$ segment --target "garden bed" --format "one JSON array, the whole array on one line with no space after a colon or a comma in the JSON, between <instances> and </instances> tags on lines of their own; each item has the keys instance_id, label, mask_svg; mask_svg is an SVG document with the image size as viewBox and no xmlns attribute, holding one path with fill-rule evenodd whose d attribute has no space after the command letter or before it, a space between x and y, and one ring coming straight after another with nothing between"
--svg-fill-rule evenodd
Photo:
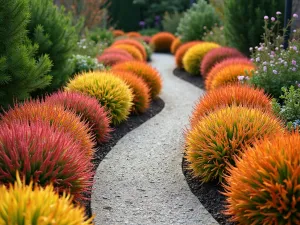
<instances>
[{"instance_id":1,"label":"garden bed","mask_svg":"<svg viewBox=\"0 0 300 225\"><path fill-rule=\"evenodd\" d=\"M99 165L104 158L108 153L116 144L121 138L131 131L139 126L159 113L163 109L165 104L164 103L162 99L158 98L154 100L153 100L150 107L144 114L138 115L131 115L126 122L124 122L117 126L113 127L114 131L111 134L111 138L109 142L102 144L98 146L98 150L95 154L95 158L93 161L94 167L95 165L94 170L96 171ZM85 204L86 208L86 214L90 217L92 214L91 206L91 202L87 201ZM90 199L91 195L85 196Z\"/></svg>"}]
</instances>

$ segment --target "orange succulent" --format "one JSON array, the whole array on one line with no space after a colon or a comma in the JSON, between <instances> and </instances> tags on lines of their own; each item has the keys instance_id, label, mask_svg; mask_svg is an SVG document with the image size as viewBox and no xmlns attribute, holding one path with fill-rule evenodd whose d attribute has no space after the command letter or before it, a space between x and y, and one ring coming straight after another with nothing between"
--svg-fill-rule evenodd
<instances>
[{"instance_id":1,"label":"orange succulent","mask_svg":"<svg viewBox=\"0 0 300 225\"><path fill-rule=\"evenodd\" d=\"M272 112L271 98L264 94L263 90L257 89L244 85L227 85L211 91L200 98L194 109L192 116L190 120L192 127L195 127L199 120L210 113L224 107L235 105L239 106L239 105L250 108L260 108L268 112Z\"/></svg>"},{"instance_id":2,"label":"orange succulent","mask_svg":"<svg viewBox=\"0 0 300 225\"><path fill-rule=\"evenodd\" d=\"M125 39L121 40L118 40L114 42L112 46L114 46L125 44L131 45L137 48L143 56L143 59L146 60L147 58L147 54L145 48L139 41L132 39Z\"/></svg>"},{"instance_id":3,"label":"orange succulent","mask_svg":"<svg viewBox=\"0 0 300 225\"><path fill-rule=\"evenodd\" d=\"M245 225L262 224L260 225L280 224L293 225L300 224L300 217L299 213L300 203L300 153L300 136L298 132L291 135L277 136L270 140L266 139L257 143L252 147L248 148L241 158L236 160L236 167L230 167L228 176L226 176L225 194L227 197L226 215L232 216L232 220Z\"/></svg>"},{"instance_id":4,"label":"orange succulent","mask_svg":"<svg viewBox=\"0 0 300 225\"><path fill-rule=\"evenodd\" d=\"M155 52L170 52L171 47L172 43L175 39L176 37L172 34L168 32L159 32L153 36L151 40L150 45L153 46Z\"/></svg>"},{"instance_id":5,"label":"orange succulent","mask_svg":"<svg viewBox=\"0 0 300 225\"><path fill-rule=\"evenodd\" d=\"M117 37L125 35L125 32L121 30L113 30L112 32L114 37Z\"/></svg>"},{"instance_id":6,"label":"orange succulent","mask_svg":"<svg viewBox=\"0 0 300 225\"><path fill-rule=\"evenodd\" d=\"M177 50L182 44L181 40L178 38L177 38L172 42L171 49L171 53L174 55L175 54Z\"/></svg>"},{"instance_id":7,"label":"orange succulent","mask_svg":"<svg viewBox=\"0 0 300 225\"><path fill-rule=\"evenodd\" d=\"M201 41L191 41L193 42L188 42L181 45L177 50L175 54L175 58L176 64L178 68L183 68L183 62L182 60L185 54L188 50L188 49L197 44L201 43Z\"/></svg>"},{"instance_id":8,"label":"orange succulent","mask_svg":"<svg viewBox=\"0 0 300 225\"><path fill-rule=\"evenodd\" d=\"M132 38L141 37L142 35L138 32L130 32L126 33L126 36L130 38Z\"/></svg>"},{"instance_id":9,"label":"orange succulent","mask_svg":"<svg viewBox=\"0 0 300 225\"><path fill-rule=\"evenodd\" d=\"M119 44L121 45L116 45L111 47L111 48L116 49L122 49L126 51L130 54L131 54L134 59L139 61L143 61L143 59L144 59L142 54L137 48L132 45L126 44Z\"/></svg>"}]
</instances>

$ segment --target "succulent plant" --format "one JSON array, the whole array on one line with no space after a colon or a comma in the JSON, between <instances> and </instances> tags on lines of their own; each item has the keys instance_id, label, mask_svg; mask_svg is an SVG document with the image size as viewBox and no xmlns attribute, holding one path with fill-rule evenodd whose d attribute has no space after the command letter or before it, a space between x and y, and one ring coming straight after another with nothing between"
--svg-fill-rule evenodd
<instances>
[{"instance_id":1,"label":"succulent plant","mask_svg":"<svg viewBox=\"0 0 300 225\"><path fill-rule=\"evenodd\" d=\"M201 41L191 41L193 42L188 42L183 44L178 48L176 52L175 57L176 64L178 68L183 68L183 63L182 61L185 54L191 47L197 44L201 43Z\"/></svg>"},{"instance_id":2,"label":"succulent plant","mask_svg":"<svg viewBox=\"0 0 300 225\"><path fill-rule=\"evenodd\" d=\"M130 57L124 56L126 55L110 52L108 53L104 53L100 56L97 57L99 63L101 63L105 65L106 66L110 66L110 67L119 63L133 60L133 58L130 54ZM85 72L87 72L86 70Z\"/></svg>"},{"instance_id":3,"label":"succulent plant","mask_svg":"<svg viewBox=\"0 0 300 225\"><path fill-rule=\"evenodd\" d=\"M114 70L113 73L116 76L122 79L131 89L134 97L133 100L132 112L136 114L143 113L149 108L150 104L150 89L142 78L131 72Z\"/></svg>"},{"instance_id":4,"label":"succulent plant","mask_svg":"<svg viewBox=\"0 0 300 225\"><path fill-rule=\"evenodd\" d=\"M96 98L103 107L105 107L109 114L114 125L118 124L123 121L126 120L130 112L132 105L133 95L131 90L129 86L121 79L117 77L113 74L109 72L91 72L87 73L84 73L77 76L67 84L66 90L71 91L80 92Z\"/></svg>"},{"instance_id":5,"label":"succulent plant","mask_svg":"<svg viewBox=\"0 0 300 225\"><path fill-rule=\"evenodd\" d=\"M217 48L212 50L208 53L206 54L201 63L200 67L201 75L205 78L209 72L213 67L215 65L218 63L219 63L225 59L231 58L242 57L246 57L236 49L227 47L220 47L222 48Z\"/></svg>"},{"instance_id":6,"label":"succulent plant","mask_svg":"<svg viewBox=\"0 0 300 225\"><path fill-rule=\"evenodd\" d=\"M114 46L122 44L126 44L131 45L137 48L143 56L144 61L145 60L147 59L147 55L146 51L144 47L139 41L132 39L125 39L121 40L118 40L114 42L112 46Z\"/></svg>"},{"instance_id":7,"label":"succulent plant","mask_svg":"<svg viewBox=\"0 0 300 225\"><path fill-rule=\"evenodd\" d=\"M222 181L227 169L229 165L235 165L234 158L240 156L244 151L245 147L253 144L256 140L268 137L282 134L284 129L280 121L270 113L264 112L260 109L254 109L238 106L231 106L215 111L204 117L190 130L186 133L186 158L189 163L189 167L195 176L200 178L202 182L206 182L214 180Z\"/></svg>"},{"instance_id":8,"label":"succulent plant","mask_svg":"<svg viewBox=\"0 0 300 225\"><path fill-rule=\"evenodd\" d=\"M110 127L110 119L107 112L106 112L104 107L101 106L96 98L89 96L76 92L64 92L60 91L58 92L46 97L45 102L48 102L54 105L59 105L69 110L76 112L77 115L80 115L82 120L87 122L89 126L95 135L98 142L104 142L108 141L110 137L110 133L112 130Z\"/></svg>"},{"instance_id":9,"label":"succulent plant","mask_svg":"<svg viewBox=\"0 0 300 225\"><path fill-rule=\"evenodd\" d=\"M71 195L67 194L60 196L54 192L54 188L51 184L43 188L30 182L28 186L21 179L17 173L15 183L8 186L0 185L1 196L0 194L0 224L12 224L17 225L32 224L47 225L53 222L58 225L67 225L71 224L86 225L92 225L92 218L88 219L85 214L84 208L73 204Z\"/></svg>"},{"instance_id":10,"label":"succulent plant","mask_svg":"<svg viewBox=\"0 0 300 225\"><path fill-rule=\"evenodd\" d=\"M116 70L122 70L132 72L136 74L137 76L142 78L146 83L150 89L150 93L152 98L156 98L159 94L162 88L162 80L160 75L159 72L149 65L147 63L134 61L128 61L130 62L126 62L115 65L112 69L113 71Z\"/></svg>"},{"instance_id":11,"label":"succulent plant","mask_svg":"<svg viewBox=\"0 0 300 225\"><path fill-rule=\"evenodd\" d=\"M181 40L179 39L181 38L177 38L173 40L171 47L171 52L174 56L177 50L182 44Z\"/></svg>"},{"instance_id":12,"label":"succulent plant","mask_svg":"<svg viewBox=\"0 0 300 225\"><path fill-rule=\"evenodd\" d=\"M210 51L216 48L218 48L221 46L217 44L210 42L202 42L202 43L192 46L186 53L183 58L183 61L184 69L192 75L196 75L200 74L199 66L202 61L203 57Z\"/></svg>"},{"instance_id":13,"label":"succulent plant","mask_svg":"<svg viewBox=\"0 0 300 225\"><path fill-rule=\"evenodd\" d=\"M25 104L20 104L9 110L2 116L1 120L5 122L11 122L16 121L27 122L31 123L37 121L44 121L52 127L56 127L66 133L69 133L74 142L76 142L80 144L82 152L84 152L90 159L94 152L95 139L90 128L86 122L82 121L81 117L77 115L73 111L65 110L63 106L59 106L56 104L51 103L47 103L40 101L36 101L32 100L24 103Z\"/></svg>"},{"instance_id":14,"label":"succulent plant","mask_svg":"<svg viewBox=\"0 0 300 225\"><path fill-rule=\"evenodd\" d=\"M199 101L197 102L190 120L192 127L195 127L200 119L214 111L218 110L222 108L234 105L239 106L243 106L249 108L259 108L272 113L272 106L270 97L264 94L263 90L257 89L244 85L234 84L236 85L227 85L216 89L206 93L204 96L200 97Z\"/></svg>"},{"instance_id":15,"label":"succulent plant","mask_svg":"<svg viewBox=\"0 0 300 225\"><path fill-rule=\"evenodd\" d=\"M128 57L126 58L131 58L129 59L134 60L133 56L126 51L127 50L112 48L108 48L104 50L103 53L104 54L109 53L118 54Z\"/></svg>"},{"instance_id":16,"label":"succulent plant","mask_svg":"<svg viewBox=\"0 0 300 225\"><path fill-rule=\"evenodd\" d=\"M211 88L212 81L216 75L217 74L225 68L231 65L239 65L250 66L254 67L254 65L250 60L246 58L242 58L238 57L239 58L232 58L226 59L221 62L216 64L210 71L206 77L205 82L205 88L208 90L212 89Z\"/></svg>"},{"instance_id":17,"label":"succulent plant","mask_svg":"<svg viewBox=\"0 0 300 225\"><path fill-rule=\"evenodd\" d=\"M143 36L138 32L129 32L125 34L126 36L130 38L135 38Z\"/></svg>"},{"instance_id":18,"label":"succulent plant","mask_svg":"<svg viewBox=\"0 0 300 225\"><path fill-rule=\"evenodd\" d=\"M121 49L122 49L126 51L130 54L131 54L134 59L138 61L143 61L143 56L142 54L135 46L127 44L120 44L118 45L113 46L110 48Z\"/></svg>"},{"instance_id":19,"label":"succulent plant","mask_svg":"<svg viewBox=\"0 0 300 225\"><path fill-rule=\"evenodd\" d=\"M172 43L175 39L176 38L172 33L166 32L160 32L151 37L151 40L150 45L153 46L155 52L170 52Z\"/></svg>"},{"instance_id":20,"label":"succulent plant","mask_svg":"<svg viewBox=\"0 0 300 225\"><path fill-rule=\"evenodd\" d=\"M291 135L287 135L281 136L277 135L270 139L266 139L254 144L254 147L249 147L242 156L236 160L236 167L230 167L228 176L226 176L225 194L227 197L226 215L232 216L232 220L244 225L257 224L265 225L270 224L300 224L299 209L300 205L299 178L300 156L299 152L300 148L300 137L298 132Z\"/></svg>"},{"instance_id":21,"label":"succulent plant","mask_svg":"<svg viewBox=\"0 0 300 225\"><path fill-rule=\"evenodd\" d=\"M12 121L1 123L0 128L0 183L7 185L16 181L16 174L18 170L21 178L28 184L32 180L40 185L44 187L52 183L57 193L62 194L65 192L73 195L75 201L79 201L85 199L83 192L89 193L91 190L93 171L92 173L93 166L90 160L81 149L81 147L73 138L70 133L66 133L57 127L51 126L46 121L26 121L22 122L18 121Z\"/></svg>"},{"instance_id":22,"label":"succulent plant","mask_svg":"<svg viewBox=\"0 0 300 225\"><path fill-rule=\"evenodd\" d=\"M125 32L121 30L113 30L112 32L114 37L117 37L125 35Z\"/></svg>"}]
</instances>

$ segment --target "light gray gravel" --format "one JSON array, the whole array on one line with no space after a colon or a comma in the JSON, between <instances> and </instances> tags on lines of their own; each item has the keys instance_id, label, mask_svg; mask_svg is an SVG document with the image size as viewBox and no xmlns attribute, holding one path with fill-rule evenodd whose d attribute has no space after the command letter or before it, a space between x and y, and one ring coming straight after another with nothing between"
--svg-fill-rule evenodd
<instances>
[{"instance_id":1,"label":"light gray gravel","mask_svg":"<svg viewBox=\"0 0 300 225\"><path fill-rule=\"evenodd\" d=\"M173 75L172 71L175 67L173 55L154 54L152 65L158 69L163 77L164 85L161 97L165 102L165 107L163 111L122 138L99 165L95 177L95 182L92 197L92 211L96 216L95 225L120 225L124 224L137 225L155 224L162 225L213 225L218 224L206 210L191 192L186 182L181 168L183 145L183 130L188 123L188 118L191 113L194 104L203 91L192 85L181 80Z\"/></svg>"}]
</instances>

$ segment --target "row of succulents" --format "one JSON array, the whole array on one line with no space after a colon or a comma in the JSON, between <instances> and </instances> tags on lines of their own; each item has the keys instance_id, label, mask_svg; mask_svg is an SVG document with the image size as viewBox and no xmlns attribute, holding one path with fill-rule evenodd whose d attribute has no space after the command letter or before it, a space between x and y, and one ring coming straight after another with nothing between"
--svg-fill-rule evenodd
<instances>
[{"instance_id":1,"label":"row of succulents","mask_svg":"<svg viewBox=\"0 0 300 225\"><path fill-rule=\"evenodd\" d=\"M29 100L16 104L1 115L0 122L0 178L2 193L1 197L0 224L47 224L55 222L55 224L92 224L92 218L88 218L85 214L83 203L89 195L92 187L95 168L92 162L95 156L96 151L101 151L101 143L108 142L114 129L118 129L116 125L126 121L130 114L142 114L149 109L151 100L157 98L162 88L162 80L157 70L146 63L148 53L141 41L131 38L117 40L98 57L98 61L106 66L86 72L80 72L70 79L62 90L42 98Z\"/></svg>"}]
</instances>

